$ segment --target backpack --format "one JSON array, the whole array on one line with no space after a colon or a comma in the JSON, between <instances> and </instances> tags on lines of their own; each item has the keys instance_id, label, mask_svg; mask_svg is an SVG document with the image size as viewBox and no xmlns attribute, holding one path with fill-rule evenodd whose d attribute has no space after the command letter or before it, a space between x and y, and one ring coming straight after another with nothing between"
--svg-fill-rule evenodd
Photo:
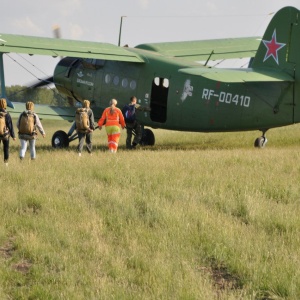
<instances>
[{"instance_id":1,"label":"backpack","mask_svg":"<svg viewBox=\"0 0 300 300\"><path fill-rule=\"evenodd\" d=\"M36 134L35 127L35 117L33 112L29 111L24 111L21 115L20 119L19 128L19 134L27 135L32 136L35 134Z\"/></svg>"},{"instance_id":2,"label":"backpack","mask_svg":"<svg viewBox=\"0 0 300 300\"><path fill-rule=\"evenodd\" d=\"M134 123L136 121L135 106L133 105L125 105L125 106L122 111L122 112L124 116L126 124L127 123Z\"/></svg>"},{"instance_id":3,"label":"backpack","mask_svg":"<svg viewBox=\"0 0 300 300\"><path fill-rule=\"evenodd\" d=\"M3 112L0 112L0 137L1 141L3 139L7 139L9 137L9 133L8 129L6 125L6 117L7 113Z\"/></svg>"},{"instance_id":4,"label":"backpack","mask_svg":"<svg viewBox=\"0 0 300 300\"><path fill-rule=\"evenodd\" d=\"M90 125L88 113L86 108L79 108L76 110L75 119L76 127L77 131L84 133L85 132L89 131Z\"/></svg>"}]
</instances>

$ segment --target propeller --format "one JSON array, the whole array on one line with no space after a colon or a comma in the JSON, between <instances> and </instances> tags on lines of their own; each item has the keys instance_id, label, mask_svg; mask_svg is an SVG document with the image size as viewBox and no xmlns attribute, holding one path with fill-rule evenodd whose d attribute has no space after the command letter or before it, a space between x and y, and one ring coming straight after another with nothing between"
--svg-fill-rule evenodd
<instances>
[{"instance_id":1,"label":"propeller","mask_svg":"<svg viewBox=\"0 0 300 300\"><path fill-rule=\"evenodd\" d=\"M36 88L48 85L53 83L53 76L42 79L39 79L40 81L32 85L31 88ZM61 33L60 26L56 24L52 26L53 34L54 38L60 39L61 37ZM61 58L63 58L62 56Z\"/></svg>"},{"instance_id":2,"label":"propeller","mask_svg":"<svg viewBox=\"0 0 300 300\"><path fill-rule=\"evenodd\" d=\"M43 79L39 79L39 82L35 83L34 84L30 86L30 88L34 88L32 89L45 86L53 83L53 76L50 77L48 77Z\"/></svg>"},{"instance_id":3,"label":"propeller","mask_svg":"<svg viewBox=\"0 0 300 300\"><path fill-rule=\"evenodd\" d=\"M54 38L60 39L61 37L60 26L58 25L54 25L52 29L53 29L53 32Z\"/></svg>"},{"instance_id":4,"label":"propeller","mask_svg":"<svg viewBox=\"0 0 300 300\"><path fill-rule=\"evenodd\" d=\"M38 79L39 81L31 85L30 84L30 88L37 88L45 86L53 83L53 76L49 76L51 77L41 78L43 79ZM53 30L53 34L54 38L60 39L61 37L61 35L60 26L56 24L57 25L53 25L52 30Z\"/></svg>"}]
</instances>

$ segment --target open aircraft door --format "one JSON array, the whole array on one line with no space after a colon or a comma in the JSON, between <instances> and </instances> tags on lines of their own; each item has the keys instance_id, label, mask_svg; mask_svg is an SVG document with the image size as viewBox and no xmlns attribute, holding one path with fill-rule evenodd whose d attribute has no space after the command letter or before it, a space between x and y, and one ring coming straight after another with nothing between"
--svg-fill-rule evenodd
<instances>
[{"instance_id":1,"label":"open aircraft door","mask_svg":"<svg viewBox=\"0 0 300 300\"><path fill-rule=\"evenodd\" d=\"M164 123L167 121L167 104L168 100L169 84L169 79L162 77L158 77L158 76L153 79L152 84L150 100L150 106L151 110L150 115L151 120L155 122Z\"/></svg>"}]
</instances>

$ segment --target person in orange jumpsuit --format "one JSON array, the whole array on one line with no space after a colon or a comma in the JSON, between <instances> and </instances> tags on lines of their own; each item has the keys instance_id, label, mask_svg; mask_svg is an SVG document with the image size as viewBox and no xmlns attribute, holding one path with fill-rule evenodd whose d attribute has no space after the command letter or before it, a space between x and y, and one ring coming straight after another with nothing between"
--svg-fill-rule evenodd
<instances>
[{"instance_id":1,"label":"person in orange jumpsuit","mask_svg":"<svg viewBox=\"0 0 300 300\"><path fill-rule=\"evenodd\" d=\"M108 146L109 150L112 154L117 152L121 131L120 126L121 126L123 130L125 126L125 121L122 112L119 108L115 107L117 106L117 101L116 99L112 99L109 104L111 105L104 110L102 115L98 122L99 129L101 130L105 122L105 127L108 139Z\"/></svg>"}]
</instances>

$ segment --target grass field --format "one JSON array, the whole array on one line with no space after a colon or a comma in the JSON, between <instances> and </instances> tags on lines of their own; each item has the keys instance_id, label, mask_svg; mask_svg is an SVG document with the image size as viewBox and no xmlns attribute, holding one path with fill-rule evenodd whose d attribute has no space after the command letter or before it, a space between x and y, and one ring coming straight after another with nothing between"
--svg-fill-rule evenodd
<instances>
[{"instance_id":1,"label":"grass field","mask_svg":"<svg viewBox=\"0 0 300 300\"><path fill-rule=\"evenodd\" d=\"M31 163L28 150L25 161L20 162L18 157L19 141L11 142L11 156L8 168L3 164L0 170L1 177L0 228L0 299L294 299L300 299L300 217L300 125L270 130L267 134L269 141L265 149L254 149L253 144L260 132L225 133L187 133L155 130L156 145L131 151L125 151L125 131L123 131L118 154L107 153L105 130L94 133L94 152L91 157L85 151L80 158L76 152L77 141L73 142L68 149L51 149L51 136L56 130L69 128L70 123L43 121L47 136L37 140L37 160Z\"/></svg>"}]
</instances>

